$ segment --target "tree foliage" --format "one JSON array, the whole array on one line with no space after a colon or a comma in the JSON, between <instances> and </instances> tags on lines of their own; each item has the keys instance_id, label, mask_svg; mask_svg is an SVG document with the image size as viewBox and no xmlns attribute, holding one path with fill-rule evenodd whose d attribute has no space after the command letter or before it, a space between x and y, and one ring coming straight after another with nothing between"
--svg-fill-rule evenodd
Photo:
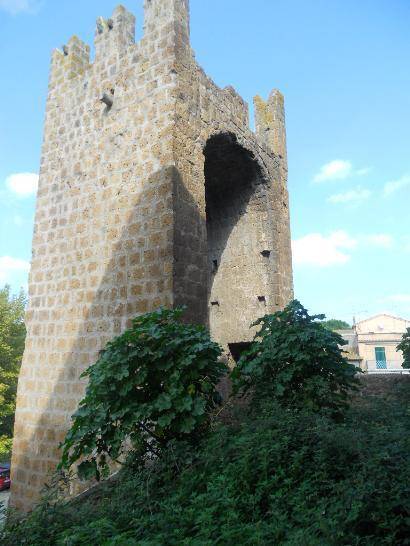
<instances>
[{"instance_id":1,"label":"tree foliage","mask_svg":"<svg viewBox=\"0 0 410 546\"><path fill-rule=\"evenodd\" d=\"M131 447L144 460L147 454L158 455L171 439L196 439L206 430L209 420L209 413L220 400L215 387L227 370L225 365L220 361L221 348L211 340L204 327L184 324L180 321L182 309L174 310L161 310L134 318L133 327L109 343L101 353L99 359L83 374L89 381L85 396L73 418L73 424L62 445L63 453L60 468L67 469L82 458L78 471L81 478L97 478L108 473L109 460L116 460Z\"/></svg>"},{"instance_id":2,"label":"tree foliage","mask_svg":"<svg viewBox=\"0 0 410 546\"><path fill-rule=\"evenodd\" d=\"M351 329L351 325L350 325L346 322L342 320L336 319L329 319L327 320L323 320L321 324L326 328L333 331L338 330L340 330Z\"/></svg>"},{"instance_id":3,"label":"tree foliage","mask_svg":"<svg viewBox=\"0 0 410 546\"><path fill-rule=\"evenodd\" d=\"M264 317L255 322L254 326L261 326L248 350L243 353L233 374L234 391L245 393L252 389L254 402L271 398L277 399L281 405L299 407L316 411L326 407L335 417L341 415L346 408L349 391L357 388L358 383L356 376L358 370L343 357L341 347L347 343L337 334L321 326L324 315L310 316L305 308L295 299L282 311Z\"/></svg>"},{"instance_id":4,"label":"tree foliage","mask_svg":"<svg viewBox=\"0 0 410 546\"><path fill-rule=\"evenodd\" d=\"M10 286L5 286L0 292L0 458L3 458L8 452L10 445L10 440L13 430L17 385L18 378L24 347L26 331L24 323L24 318L26 299L24 292L22 290L18 296L11 295Z\"/></svg>"},{"instance_id":5,"label":"tree foliage","mask_svg":"<svg viewBox=\"0 0 410 546\"><path fill-rule=\"evenodd\" d=\"M397 350L402 351L403 353L404 360L403 364L403 368L410 369L410 328L407 328L407 330L403 335L401 343L397 346Z\"/></svg>"}]
</instances>

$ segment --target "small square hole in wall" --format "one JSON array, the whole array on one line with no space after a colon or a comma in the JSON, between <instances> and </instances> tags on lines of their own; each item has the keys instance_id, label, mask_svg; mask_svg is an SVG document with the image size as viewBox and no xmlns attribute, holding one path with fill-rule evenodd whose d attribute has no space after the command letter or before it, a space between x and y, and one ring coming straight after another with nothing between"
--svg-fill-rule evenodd
<instances>
[{"instance_id":1,"label":"small square hole in wall","mask_svg":"<svg viewBox=\"0 0 410 546\"><path fill-rule=\"evenodd\" d=\"M216 273L218 269L218 259L217 261L216 259L212 261L212 267L213 273Z\"/></svg>"},{"instance_id":2,"label":"small square hole in wall","mask_svg":"<svg viewBox=\"0 0 410 546\"><path fill-rule=\"evenodd\" d=\"M264 296L258 296L258 301L262 304L266 306L266 297Z\"/></svg>"},{"instance_id":3,"label":"small square hole in wall","mask_svg":"<svg viewBox=\"0 0 410 546\"><path fill-rule=\"evenodd\" d=\"M265 258L269 258L271 254L271 251L269 250L263 250L261 253L261 255Z\"/></svg>"},{"instance_id":4,"label":"small square hole in wall","mask_svg":"<svg viewBox=\"0 0 410 546\"><path fill-rule=\"evenodd\" d=\"M220 305L219 301L212 301L211 304L211 306L215 307L219 307Z\"/></svg>"}]
</instances>

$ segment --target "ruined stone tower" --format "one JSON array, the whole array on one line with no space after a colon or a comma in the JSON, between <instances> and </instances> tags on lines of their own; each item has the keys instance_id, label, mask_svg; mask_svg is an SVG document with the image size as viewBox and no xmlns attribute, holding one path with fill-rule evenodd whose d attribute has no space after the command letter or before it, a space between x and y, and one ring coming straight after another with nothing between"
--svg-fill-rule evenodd
<instances>
[{"instance_id":1,"label":"ruined stone tower","mask_svg":"<svg viewBox=\"0 0 410 546\"><path fill-rule=\"evenodd\" d=\"M208 324L213 337L235 356L242 343L251 340L250 322L285 305L293 296L289 223L284 102L281 93L273 91L267 102L256 97L256 135L249 129L248 106L231 86L220 90L198 66L190 46L188 0L145 0L144 36L138 44L134 40L134 17L120 5L108 20L97 20L94 63L90 63L89 47L73 36L63 50L54 52L52 58L34 236L27 319L28 335L19 384L12 469L12 504L23 509L30 508L59 459L58 444L62 440L85 387L79 374L95 360L100 349L129 325L131 317L162 306L187 305L187 320Z\"/></svg>"}]
</instances>

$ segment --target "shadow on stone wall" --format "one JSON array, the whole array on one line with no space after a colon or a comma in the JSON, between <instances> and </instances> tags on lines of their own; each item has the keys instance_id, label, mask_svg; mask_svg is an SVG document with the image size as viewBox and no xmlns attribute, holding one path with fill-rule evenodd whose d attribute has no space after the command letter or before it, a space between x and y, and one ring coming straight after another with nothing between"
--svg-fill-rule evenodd
<instances>
[{"instance_id":1,"label":"shadow on stone wall","mask_svg":"<svg viewBox=\"0 0 410 546\"><path fill-rule=\"evenodd\" d=\"M179 171L175 168L173 172L174 245L174 301L176 306L187 306L184 319L188 322L208 325L208 284L209 280L208 269L206 219L201 214L197 203L185 185Z\"/></svg>"},{"instance_id":2,"label":"shadow on stone wall","mask_svg":"<svg viewBox=\"0 0 410 546\"><path fill-rule=\"evenodd\" d=\"M127 328L134 316L164 306L187 305L186 319L195 323L206 323L207 293L205 269L206 261L206 232L205 223L193 198L186 188L177 169L171 166L162 169L149 177L138 196L129 196L133 202L128 211L128 219L112 248L111 257L97 288L92 291L79 289L70 293L71 305L65 308L64 331L69 331L73 321L69 317L73 307L77 315L75 340L66 347L52 391L47 394L47 401L34 425L34 431L28 436L23 413L16 416L15 434L18 439L12 465L12 505L20 509L28 509L38 500L41 490L55 469L60 457L58 445L64 438L74 412L85 391L85 381L78 379L82 372L95 361L107 342ZM51 352L58 352L56 338L48 354L43 354L43 358L51 358ZM33 408L26 406L18 409L29 413ZM77 485L72 491L76 493L85 487ZM173 268L173 246L175 244L175 267ZM95 256L95 261L102 262L104 256ZM176 214L172 222L173 207ZM82 293L88 301L82 301ZM60 336L69 338L67 333ZM41 366L36 371L41 374ZM105 248L110 246L106 240Z\"/></svg>"}]
</instances>

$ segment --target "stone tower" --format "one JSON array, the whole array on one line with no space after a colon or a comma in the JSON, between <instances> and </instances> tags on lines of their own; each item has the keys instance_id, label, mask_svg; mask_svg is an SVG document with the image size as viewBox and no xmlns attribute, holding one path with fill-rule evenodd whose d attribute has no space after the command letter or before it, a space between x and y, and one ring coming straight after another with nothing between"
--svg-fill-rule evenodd
<instances>
[{"instance_id":1,"label":"stone tower","mask_svg":"<svg viewBox=\"0 0 410 546\"><path fill-rule=\"evenodd\" d=\"M187 305L186 320L208 324L213 337L236 357L242 345L251 339L250 322L283 306L292 298L292 274L287 183L286 139L283 96L275 89L266 102L256 97L256 134L249 129L248 106L231 86L221 90L198 66L190 46L188 0L145 0L144 36L138 44L134 40L135 17L120 5L108 20L98 18L95 39L95 60L90 64L89 47L75 37L52 57L34 235L27 318L28 335L19 383L12 468L12 503L23 510L32 506L59 459L58 445L70 424L70 418L85 390L79 375L95 360L101 347L129 326L131 317L164 306Z\"/></svg>"}]
</instances>

